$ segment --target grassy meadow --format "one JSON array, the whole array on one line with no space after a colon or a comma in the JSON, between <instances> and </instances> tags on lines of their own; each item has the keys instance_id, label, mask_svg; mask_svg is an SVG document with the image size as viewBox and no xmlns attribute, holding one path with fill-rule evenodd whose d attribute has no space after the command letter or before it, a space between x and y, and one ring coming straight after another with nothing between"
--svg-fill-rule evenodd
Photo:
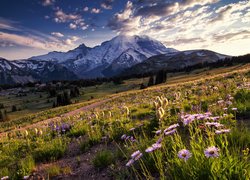
<instances>
[{"instance_id":1,"label":"grassy meadow","mask_svg":"<svg viewBox=\"0 0 250 180\"><path fill-rule=\"evenodd\" d=\"M250 133L249 129L250 113L250 65L223 68L198 70L188 74L180 73L168 75L167 83L140 90L140 83L147 83L148 78L127 80L122 85L116 85L109 83L81 89L84 94L75 99L77 103L67 106L51 109L51 105L45 105L47 101L47 94L30 94L26 97L17 98L13 96L0 97L1 102L9 108L14 104L24 108L20 111L10 114L11 121L0 123L0 177L8 179L26 179L32 176L48 179L132 179L250 179ZM101 102L107 100L91 108L70 116L60 117L59 115L96 102ZM42 124L34 124L31 128L29 125L55 116L59 116L57 121L52 120ZM24 128L18 129L18 125Z\"/></svg>"}]
</instances>

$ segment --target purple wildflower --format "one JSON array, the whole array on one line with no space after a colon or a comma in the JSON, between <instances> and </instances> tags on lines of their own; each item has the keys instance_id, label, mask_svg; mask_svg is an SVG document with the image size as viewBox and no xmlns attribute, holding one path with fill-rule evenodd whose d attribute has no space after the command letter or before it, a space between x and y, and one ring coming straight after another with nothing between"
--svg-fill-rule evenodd
<instances>
[{"instance_id":1,"label":"purple wildflower","mask_svg":"<svg viewBox=\"0 0 250 180\"><path fill-rule=\"evenodd\" d=\"M176 131L176 129L172 129L174 130L168 131L164 133L166 136L174 134Z\"/></svg>"},{"instance_id":2,"label":"purple wildflower","mask_svg":"<svg viewBox=\"0 0 250 180\"><path fill-rule=\"evenodd\" d=\"M132 152L131 158L135 159L135 157L139 155L141 152L139 150L135 151L133 154Z\"/></svg>"},{"instance_id":3,"label":"purple wildflower","mask_svg":"<svg viewBox=\"0 0 250 180\"><path fill-rule=\"evenodd\" d=\"M144 151L148 153L150 152L153 152L154 150L155 149L151 146L149 147Z\"/></svg>"},{"instance_id":4,"label":"purple wildflower","mask_svg":"<svg viewBox=\"0 0 250 180\"><path fill-rule=\"evenodd\" d=\"M219 127L223 127L223 125L217 122L206 122L205 125L212 127L210 126L214 126L218 128Z\"/></svg>"},{"instance_id":5,"label":"purple wildflower","mask_svg":"<svg viewBox=\"0 0 250 180\"><path fill-rule=\"evenodd\" d=\"M214 146L210 146L212 147L209 147L204 151L205 155L207 158L212 157L219 157L219 149Z\"/></svg>"},{"instance_id":6,"label":"purple wildflower","mask_svg":"<svg viewBox=\"0 0 250 180\"><path fill-rule=\"evenodd\" d=\"M232 108L233 111L237 111L237 108Z\"/></svg>"},{"instance_id":7,"label":"purple wildflower","mask_svg":"<svg viewBox=\"0 0 250 180\"><path fill-rule=\"evenodd\" d=\"M162 141L163 140L161 136L157 141L156 143L158 143L158 144L162 142Z\"/></svg>"},{"instance_id":8,"label":"purple wildflower","mask_svg":"<svg viewBox=\"0 0 250 180\"><path fill-rule=\"evenodd\" d=\"M178 127L179 126L178 122L177 124L174 124L170 126L164 130L164 133L168 131L170 131Z\"/></svg>"},{"instance_id":9,"label":"purple wildflower","mask_svg":"<svg viewBox=\"0 0 250 180\"><path fill-rule=\"evenodd\" d=\"M153 144L150 148L149 146L145 151L146 152L149 152L147 153L152 152L162 147L162 144L158 143Z\"/></svg>"},{"instance_id":10,"label":"purple wildflower","mask_svg":"<svg viewBox=\"0 0 250 180\"><path fill-rule=\"evenodd\" d=\"M134 159L130 159L126 165L128 167L132 165L135 161Z\"/></svg>"},{"instance_id":11,"label":"purple wildflower","mask_svg":"<svg viewBox=\"0 0 250 180\"><path fill-rule=\"evenodd\" d=\"M157 135L159 135L160 134L162 130L158 130L154 133Z\"/></svg>"},{"instance_id":12,"label":"purple wildflower","mask_svg":"<svg viewBox=\"0 0 250 180\"><path fill-rule=\"evenodd\" d=\"M122 141L123 140L127 137L126 134L123 134L121 137Z\"/></svg>"},{"instance_id":13,"label":"purple wildflower","mask_svg":"<svg viewBox=\"0 0 250 180\"><path fill-rule=\"evenodd\" d=\"M216 130L215 133L218 134L223 134L231 132L230 131L230 129L224 129L220 130Z\"/></svg>"},{"instance_id":14,"label":"purple wildflower","mask_svg":"<svg viewBox=\"0 0 250 180\"><path fill-rule=\"evenodd\" d=\"M144 154L140 153L133 159L136 161L142 157L143 155Z\"/></svg>"},{"instance_id":15,"label":"purple wildflower","mask_svg":"<svg viewBox=\"0 0 250 180\"><path fill-rule=\"evenodd\" d=\"M185 149L183 149L178 152L178 157L185 160L186 162L192 155L189 150Z\"/></svg>"}]
</instances>

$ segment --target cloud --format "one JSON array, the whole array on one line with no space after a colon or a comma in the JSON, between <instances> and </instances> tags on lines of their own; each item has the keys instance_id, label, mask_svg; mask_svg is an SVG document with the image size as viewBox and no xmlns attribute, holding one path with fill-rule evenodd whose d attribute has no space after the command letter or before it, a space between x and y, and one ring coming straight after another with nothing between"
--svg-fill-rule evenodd
<instances>
[{"instance_id":1,"label":"cloud","mask_svg":"<svg viewBox=\"0 0 250 180\"><path fill-rule=\"evenodd\" d=\"M176 39L173 41L164 41L164 44L167 44L169 46L174 46L183 44L192 43L200 43L205 41L204 39L200 38L179 38L181 39Z\"/></svg>"},{"instance_id":2,"label":"cloud","mask_svg":"<svg viewBox=\"0 0 250 180\"><path fill-rule=\"evenodd\" d=\"M58 32L52 32L51 35L58 37L64 37L64 35L62 33Z\"/></svg>"},{"instance_id":3,"label":"cloud","mask_svg":"<svg viewBox=\"0 0 250 180\"><path fill-rule=\"evenodd\" d=\"M63 23L68 22L73 20L77 20L81 19L81 16L80 15L72 14L67 14L65 13L60 9L56 11L55 14L55 19L54 17L55 22L59 23Z\"/></svg>"},{"instance_id":4,"label":"cloud","mask_svg":"<svg viewBox=\"0 0 250 180\"><path fill-rule=\"evenodd\" d=\"M100 9L96 8L92 8L91 11L91 13L95 14L99 14L101 12Z\"/></svg>"},{"instance_id":5,"label":"cloud","mask_svg":"<svg viewBox=\"0 0 250 180\"><path fill-rule=\"evenodd\" d=\"M54 4L55 0L43 0L42 5L45 6L49 6Z\"/></svg>"},{"instance_id":6,"label":"cloud","mask_svg":"<svg viewBox=\"0 0 250 180\"><path fill-rule=\"evenodd\" d=\"M74 41L75 42L80 39L78 38L80 37L75 36L71 36L71 37L65 40L64 43L67 45L74 45Z\"/></svg>"},{"instance_id":7,"label":"cloud","mask_svg":"<svg viewBox=\"0 0 250 180\"><path fill-rule=\"evenodd\" d=\"M104 10L105 9L109 10L113 8L112 7L114 0L104 0L101 4L101 6Z\"/></svg>"},{"instance_id":8,"label":"cloud","mask_svg":"<svg viewBox=\"0 0 250 180\"><path fill-rule=\"evenodd\" d=\"M248 30L243 30L236 32L232 32L224 34L215 34L213 37L214 40L218 42L224 42L231 39L236 39L241 38L239 39L246 38L250 38L250 31Z\"/></svg>"},{"instance_id":9,"label":"cloud","mask_svg":"<svg viewBox=\"0 0 250 180\"><path fill-rule=\"evenodd\" d=\"M172 1L153 0L135 0L133 2L129 0L122 11L115 14L108 23L108 27L119 33L131 35L147 35L164 42L167 46L171 46L178 49L188 49L205 47L213 49L214 45L223 42L230 43L244 39L244 41L250 41L248 32L244 31L244 29L249 29L250 25L250 1L240 1L235 3L219 2L219 0L184 0L176 2Z\"/></svg>"},{"instance_id":10,"label":"cloud","mask_svg":"<svg viewBox=\"0 0 250 180\"><path fill-rule=\"evenodd\" d=\"M15 31L19 31L21 30L15 27L18 23L18 22L10 20L3 18L0 17L0 30L10 30Z\"/></svg>"},{"instance_id":11,"label":"cloud","mask_svg":"<svg viewBox=\"0 0 250 180\"><path fill-rule=\"evenodd\" d=\"M81 15L80 14L76 14L68 13L68 14L62 11L64 10L57 8L55 12L54 22L55 21L57 23L68 23L68 25L70 29L74 30L79 28L80 29L86 30L88 27L88 26L85 22Z\"/></svg>"},{"instance_id":12,"label":"cloud","mask_svg":"<svg viewBox=\"0 0 250 180\"><path fill-rule=\"evenodd\" d=\"M70 29L76 29L77 27L77 25L72 23L69 24Z\"/></svg>"},{"instance_id":13,"label":"cloud","mask_svg":"<svg viewBox=\"0 0 250 180\"><path fill-rule=\"evenodd\" d=\"M51 35L45 34L35 30L23 27L17 22L6 19L0 18L0 31L0 47L3 48L11 47L15 48L17 47L23 49L31 48L35 51L39 52L41 51L46 52L53 50L66 51L71 49L75 47L76 46L75 42L80 39L76 36L72 36L68 37L68 41L64 39L58 39L59 36L61 38L65 36L62 33L58 32L52 32ZM7 32L3 30L8 30ZM7 50L9 49L5 49L3 50Z\"/></svg>"},{"instance_id":14,"label":"cloud","mask_svg":"<svg viewBox=\"0 0 250 180\"><path fill-rule=\"evenodd\" d=\"M86 7L83 8L83 11L86 12L90 9L86 6Z\"/></svg>"}]
</instances>

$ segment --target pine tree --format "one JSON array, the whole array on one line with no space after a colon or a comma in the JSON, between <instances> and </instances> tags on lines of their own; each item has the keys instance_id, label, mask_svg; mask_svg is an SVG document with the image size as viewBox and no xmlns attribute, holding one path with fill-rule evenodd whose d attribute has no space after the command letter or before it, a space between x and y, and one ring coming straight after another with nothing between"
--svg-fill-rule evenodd
<instances>
[{"instance_id":1,"label":"pine tree","mask_svg":"<svg viewBox=\"0 0 250 180\"><path fill-rule=\"evenodd\" d=\"M160 84L166 82L167 78L167 72L165 70L162 70L158 71L158 72L156 76L155 84Z\"/></svg>"},{"instance_id":2,"label":"pine tree","mask_svg":"<svg viewBox=\"0 0 250 180\"><path fill-rule=\"evenodd\" d=\"M150 76L148 83L148 87L151 86L155 85L154 84L154 76L152 76L154 75Z\"/></svg>"}]
</instances>

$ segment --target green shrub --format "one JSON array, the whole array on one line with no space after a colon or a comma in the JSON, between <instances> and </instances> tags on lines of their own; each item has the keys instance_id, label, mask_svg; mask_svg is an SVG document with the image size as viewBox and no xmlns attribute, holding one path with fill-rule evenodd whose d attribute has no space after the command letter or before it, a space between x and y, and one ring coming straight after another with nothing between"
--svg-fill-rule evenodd
<instances>
[{"instance_id":1,"label":"green shrub","mask_svg":"<svg viewBox=\"0 0 250 180\"><path fill-rule=\"evenodd\" d=\"M95 168L100 169L106 168L107 167L114 162L113 152L112 154L112 152L108 150L106 150L98 152L93 160L93 164Z\"/></svg>"},{"instance_id":2,"label":"green shrub","mask_svg":"<svg viewBox=\"0 0 250 180\"><path fill-rule=\"evenodd\" d=\"M17 164L17 169L16 169L14 174L13 174L14 176L11 175L13 179L21 179L25 176L30 175L35 166L35 162L32 156L29 156L25 158L20 160Z\"/></svg>"},{"instance_id":3,"label":"green shrub","mask_svg":"<svg viewBox=\"0 0 250 180\"><path fill-rule=\"evenodd\" d=\"M33 155L36 162L51 161L59 159L61 157L62 157L66 150L66 142L64 142L62 138L57 138L47 142L45 142L41 144L34 150Z\"/></svg>"},{"instance_id":4,"label":"green shrub","mask_svg":"<svg viewBox=\"0 0 250 180\"><path fill-rule=\"evenodd\" d=\"M50 166L50 167L46 169L46 171L48 175L48 177L52 177L60 175L60 170L61 170L59 166L57 165L54 165Z\"/></svg>"}]
</instances>

